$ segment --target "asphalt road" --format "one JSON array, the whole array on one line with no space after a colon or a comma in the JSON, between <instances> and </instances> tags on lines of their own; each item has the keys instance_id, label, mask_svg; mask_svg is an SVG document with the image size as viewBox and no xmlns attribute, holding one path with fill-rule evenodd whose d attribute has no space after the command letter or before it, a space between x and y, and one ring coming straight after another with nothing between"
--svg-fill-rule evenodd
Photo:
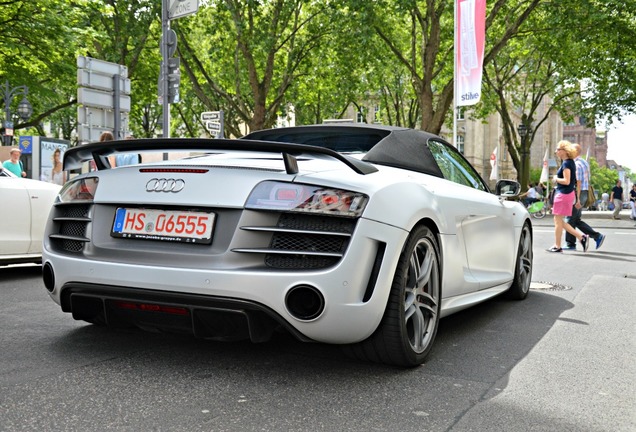
<instances>
[{"instance_id":1,"label":"asphalt road","mask_svg":"<svg viewBox=\"0 0 636 432\"><path fill-rule=\"evenodd\" d=\"M43 288L38 266L0 267L0 431L454 431L636 431L636 322L636 230L631 220L592 219L588 221L608 236L600 251L551 254L543 250L553 244L552 219L534 220L535 254L532 291L525 301L515 303L498 298L442 320L434 349L424 366L405 370L350 360L335 346L299 343L283 334L266 344L208 342L184 337L135 331L116 331L76 322L50 301Z\"/></svg>"}]
</instances>

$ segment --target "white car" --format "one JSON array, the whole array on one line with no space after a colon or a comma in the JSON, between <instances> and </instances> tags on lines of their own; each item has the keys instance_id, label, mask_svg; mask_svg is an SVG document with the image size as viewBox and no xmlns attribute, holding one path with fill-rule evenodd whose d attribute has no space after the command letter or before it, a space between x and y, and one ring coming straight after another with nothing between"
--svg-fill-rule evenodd
<instances>
[{"instance_id":1,"label":"white car","mask_svg":"<svg viewBox=\"0 0 636 432\"><path fill-rule=\"evenodd\" d=\"M421 365L433 345L440 318L503 293L517 300L527 296L532 272L532 223L522 204L506 199L519 194L519 183L502 179L493 194L471 165L455 149L433 134L397 127L346 125L323 125L261 131L236 140L160 139L93 143L68 150L64 157L65 169L75 169L93 157L99 170L76 177L65 185L51 213L44 240L43 279L51 298L76 319L98 324L190 333L205 339L265 341L282 328L302 340L344 345L354 357L401 366ZM121 151L150 152L191 151L190 158L109 169L108 156Z\"/></svg>"},{"instance_id":2,"label":"white car","mask_svg":"<svg viewBox=\"0 0 636 432\"><path fill-rule=\"evenodd\" d=\"M20 263L39 263L41 259L43 234L50 210L61 187L57 185L35 180L16 177L12 172L3 168L0 163L0 202L2 202L2 218L0 222L0 265L4 265Z\"/></svg>"}]
</instances>

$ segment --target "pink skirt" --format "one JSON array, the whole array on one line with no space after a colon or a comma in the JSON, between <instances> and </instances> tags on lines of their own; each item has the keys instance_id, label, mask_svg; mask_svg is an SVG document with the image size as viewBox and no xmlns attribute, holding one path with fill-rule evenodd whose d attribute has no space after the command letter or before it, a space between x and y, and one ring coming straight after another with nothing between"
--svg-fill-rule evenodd
<instances>
[{"instance_id":1,"label":"pink skirt","mask_svg":"<svg viewBox=\"0 0 636 432\"><path fill-rule=\"evenodd\" d=\"M555 215L570 216L572 215L572 208L574 204L576 197L574 190L572 193L565 194L558 192L555 193L554 201L552 209L552 213Z\"/></svg>"}]
</instances>

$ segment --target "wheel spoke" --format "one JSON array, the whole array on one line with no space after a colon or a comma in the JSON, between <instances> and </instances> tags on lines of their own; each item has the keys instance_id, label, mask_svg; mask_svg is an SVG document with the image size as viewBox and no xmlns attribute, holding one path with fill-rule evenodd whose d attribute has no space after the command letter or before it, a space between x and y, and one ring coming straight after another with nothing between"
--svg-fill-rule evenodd
<instances>
[{"instance_id":1,"label":"wheel spoke","mask_svg":"<svg viewBox=\"0 0 636 432\"><path fill-rule=\"evenodd\" d=\"M519 278L521 283L524 288L529 287L531 275L532 265L532 258L531 239L530 235L528 231L524 229L522 232L522 237L520 241L521 250L519 256L518 269L519 267Z\"/></svg>"},{"instance_id":2,"label":"wheel spoke","mask_svg":"<svg viewBox=\"0 0 636 432\"><path fill-rule=\"evenodd\" d=\"M427 329L427 321L422 312L419 308L413 308L413 313L410 318L411 325L413 337L411 341L413 347L416 351L420 351L422 348L424 336Z\"/></svg>"},{"instance_id":3,"label":"wheel spoke","mask_svg":"<svg viewBox=\"0 0 636 432\"><path fill-rule=\"evenodd\" d=\"M417 352L422 352L430 342L432 332L437 321L439 288L439 280L437 272L435 252L430 244L423 240L415 246L410 257L404 303L405 318L405 324L409 334L409 338L412 348Z\"/></svg>"},{"instance_id":4,"label":"wheel spoke","mask_svg":"<svg viewBox=\"0 0 636 432\"><path fill-rule=\"evenodd\" d=\"M429 247L426 251L424 259L419 269L419 275L416 282L416 289L420 290L424 288L428 283L431 275L431 271L433 266L433 256L432 252Z\"/></svg>"}]
</instances>

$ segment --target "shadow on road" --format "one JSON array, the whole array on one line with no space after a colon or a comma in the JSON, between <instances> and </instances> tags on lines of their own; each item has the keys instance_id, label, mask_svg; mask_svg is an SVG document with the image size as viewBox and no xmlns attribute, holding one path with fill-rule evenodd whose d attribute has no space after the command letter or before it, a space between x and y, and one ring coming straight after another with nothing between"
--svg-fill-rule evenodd
<instances>
[{"instance_id":1,"label":"shadow on road","mask_svg":"<svg viewBox=\"0 0 636 432\"><path fill-rule=\"evenodd\" d=\"M0 388L3 394L0 409L14 407L0 423L0 429L9 430L30 418L32 430L46 430L51 413L65 413L56 420L60 430L184 430L182 425L191 425L190 430L350 430L448 431L470 408L498 394L494 387L505 388L510 372L535 346L572 304L556 295L534 291L522 302L495 299L441 320L437 340L427 362L422 367L403 369L350 360L334 345L300 343L287 334L278 334L269 343L231 342L211 342L184 335L160 334L133 329L119 330L77 322L51 301L38 283L39 267L15 271L0 268L4 300L0 300L0 321L5 329L0 339L6 351L0 354ZM126 413L125 417L113 416L112 412ZM110 428L97 429L107 421Z\"/></svg>"},{"instance_id":2,"label":"shadow on road","mask_svg":"<svg viewBox=\"0 0 636 432\"><path fill-rule=\"evenodd\" d=\"M217 342L198 339L185 335L151 333L135 329L117 330L78 323L79 327L58 336L52 346L61 355L68 353L88 359L94 356L117 356L133 352L152 352L152 358L176 362L195 369L204 364L206 369L211 364L225 368L261 368L292 371L316 373L330 364L329 369L334 367L360 369L383 375L404 374L432 374L482 382L495 382L507 374L538 342L564 311L572 307L571 303L557 296L541 292L531 292L526 300L519 302L495 299L442 319L434 347L427 361L422 367L404 370L380 365L368 364L349 359L335 345L303 343L286 334L278 334L268 343L256 344L247 341L231 342Z\"/></svg>"}]
</instances>

